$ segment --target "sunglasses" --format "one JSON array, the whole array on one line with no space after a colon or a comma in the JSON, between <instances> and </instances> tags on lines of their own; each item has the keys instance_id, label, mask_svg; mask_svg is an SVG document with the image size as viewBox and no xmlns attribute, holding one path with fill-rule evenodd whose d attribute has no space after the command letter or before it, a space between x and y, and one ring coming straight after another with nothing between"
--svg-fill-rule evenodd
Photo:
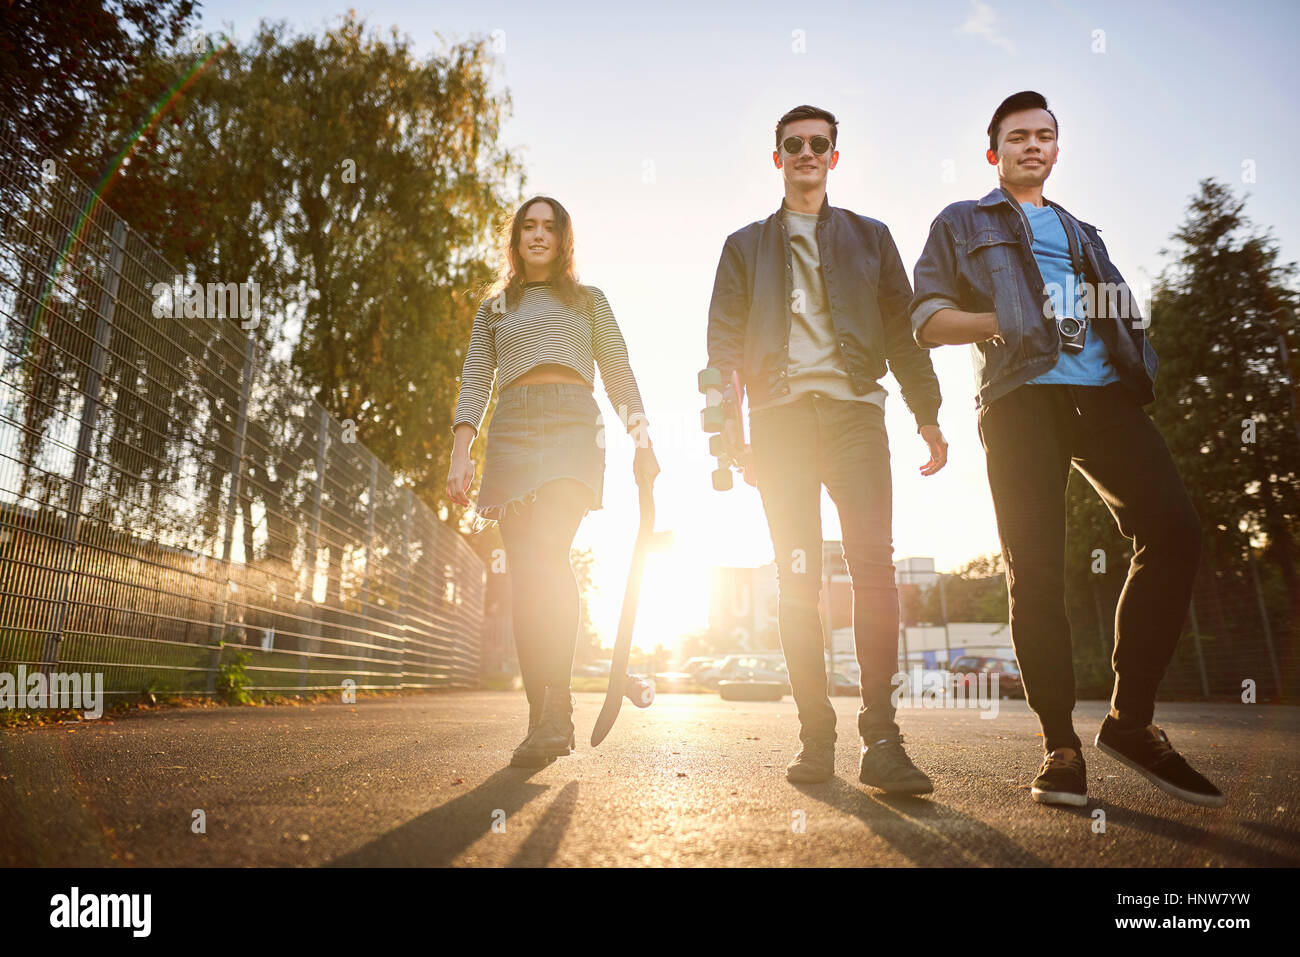
<instances>
[{"instance_id":1,"label":"sunglasses","mask_svg":"<svg viewBox=\"0 0 1300 957\"><path fill-rule=\"evenodd\" d=\"M809 141L813 153L820 156L826 153L831 149L832 144L830 139L823 135L815 135ZM789 136L781 143L785 151L791 155L798 155L802 150L805 140L803 136Z\"/></svg>"}]
</instances>

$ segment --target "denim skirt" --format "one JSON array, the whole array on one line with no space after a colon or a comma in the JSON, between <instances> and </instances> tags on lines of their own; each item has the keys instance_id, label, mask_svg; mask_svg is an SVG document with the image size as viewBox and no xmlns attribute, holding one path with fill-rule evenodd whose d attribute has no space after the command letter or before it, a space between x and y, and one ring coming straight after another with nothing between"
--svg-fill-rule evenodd
<instances>
[{"instance_id":1,"label":"denim skirt","mask_svg":"<svg viewBox=\"0 0 1300 957\"><path fill-rule=\"evenodd\" d=\"M549 480L572 477L587 486L591 494L588 511L602 508L605 455L600 409L590 389L575 383L536 383L507 388L501 392L488 429L484 471L478 497L472 531L478 532L496 523L507 510L517 511L534 499L540 486Z\"/></svg>"}]
</instances>

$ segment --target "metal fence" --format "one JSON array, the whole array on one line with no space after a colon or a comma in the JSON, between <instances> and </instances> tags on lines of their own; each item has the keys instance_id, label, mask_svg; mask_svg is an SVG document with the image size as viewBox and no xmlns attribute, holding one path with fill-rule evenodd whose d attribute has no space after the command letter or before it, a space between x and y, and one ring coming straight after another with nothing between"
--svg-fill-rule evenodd
<instances>
[{"instance_id":1,"label":"metal fence","mask_svg":"<svg viewBox=\"0 0 1300 957\"><path fill-rule=\"evenodd\" d=\"M1248 692L1258 701L1300 700L1300 676L1296 671L1294 626L1279 574L1250 558L1225 568L1214 568L1204 557L1186 620L1186 630L1161 687L1161 693L1170 697L1242 696Z\"/></svg>"},{"instance_id":2,"label":"metal fence","mask_svg":"<svg viewBox=\"0 0 1300 957\"><path fill-rule=\"evenodd\" d=\"M0 132L0 577L0 671L103 672L105 691L124 696L144 691L210 693L241 650L252 656L246 668L252 690L304 691L338 689L349 679L364 690L474 684L483 627L484 566L471 549L299 387L289 369L259 348L237 319L157 317L158 284L174 285L178 272L60 164L43 159L21 132ZM5 130L22 129L8 117Z\"/></svg>"}]
</instances>

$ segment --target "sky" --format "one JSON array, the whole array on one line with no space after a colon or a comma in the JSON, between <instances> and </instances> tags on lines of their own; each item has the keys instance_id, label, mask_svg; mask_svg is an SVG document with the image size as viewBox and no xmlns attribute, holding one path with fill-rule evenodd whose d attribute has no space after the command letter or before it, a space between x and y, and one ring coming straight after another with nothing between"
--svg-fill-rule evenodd
<instances>
[{"instance_id":1,"label":"sky","mask_svg":"<svg viewBox=\"0 0 1300 957\"><path fill-rule=\"evenodd\" d=\"M728 493L715 492L694 376L706 363L707 308L721 246L727 234L778 209L783 184L771 161L775 121L787 108L810 102L838 116L840 162L827 179L829 202L888 224L909 273L937 211L954 201L981 197L997 184L984 156L989 115L1004 97L1023 88L1043 92L1060 123L1060 158L1044 194L1100 228L1113 260L1140 297L1167 260L1161 256L1202 178L1215 177L1249 194L1246 213L1279 240L1284 262L1300 258L1300 184L1291 160L1300 145L1294 39L1300 32L1300 3L943 1L908 3L667 3L627 5L553 2L372 2L353 5L370 27L407 33L421 53L436 53L456 39L489 36L497 49L496 85L513 100L501 140L523 156L526 194L553 194L573 215L580 279L605 291L628 345L662 472L656 484L657 527L674 531L676 547L648 561L636 644L675 644L683 631L705 625L707 571L711 565L759 565L773 558L758 492L740 482ZM894 479L894 557L932 556L942 572L999 548L977 426L969 346L949 346L931 352L944 395L938 421L950 445L948 466L928 479L917 472L929 456L892 376L883 379ZM637 522L631 440L609 427L603 509L588 514L573 545L595 551L593 617L606 643L612 641ZM285 21L298 32L320 32L348 8L328 0L267 3L208 0L200 11L203 28L246 40L262 19ZM835 508L823 491L823 533L828 540L840 537ZM600 385L595 392L608 424L618 420Z\"/></svg>"}]
</instances>

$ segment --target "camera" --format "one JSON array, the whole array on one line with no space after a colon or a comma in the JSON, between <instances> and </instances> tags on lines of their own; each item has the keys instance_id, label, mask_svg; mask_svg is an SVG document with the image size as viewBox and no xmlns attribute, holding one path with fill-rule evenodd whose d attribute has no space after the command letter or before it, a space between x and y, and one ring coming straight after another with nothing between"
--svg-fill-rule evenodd
<instances>
[{"instance_id":1,"label":"camera","mask_svg":"<svg viewBox=\"0 0 1300 957\"><path fill-rule=\"evenodd\" d=\"M1087 320L1070 317L1057 317L1058 330L1061 337L1061 350L1077 353L1083 352L1087 330Z\"/></svg>"}]
</instances>

